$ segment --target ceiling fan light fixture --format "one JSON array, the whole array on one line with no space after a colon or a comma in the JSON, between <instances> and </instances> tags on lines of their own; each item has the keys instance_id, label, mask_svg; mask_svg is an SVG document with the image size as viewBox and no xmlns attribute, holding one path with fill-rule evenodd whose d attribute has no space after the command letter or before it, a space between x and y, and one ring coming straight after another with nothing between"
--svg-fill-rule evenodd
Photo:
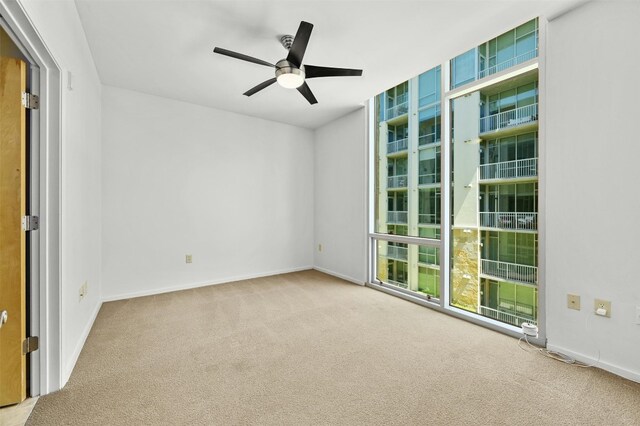
<instances>
[{"instance_id":1,"label":"ceiling fan light fixture","mask_svg":"<svg viewBox=\"0 0 640 426\"><path fill-rule=\"evenodd\" d=\"M276 65L276 71L275 73L278 84L285 88L292 89L299 88L304 82L305 78L305 74L303 67L299 68L295 66L286 60L281 60Z\"/></svg>"},{"instance_id":2,"label":"ceiling fan light fixture","mask_svg":"<svg viewBox=\"0 0 640 426\"><path fill-rule=\"evenodd\" d=\"M278 76L276 81L283 87L289 89L294 89L300 87L304 82L304 78L300 74L290 73L286 73Z\"/></svg>"},{"instance_id":3,"label":"ceiling fan light fixture","mask_svg":"<svg viewBox=\"0 0 640 426\"><path fill-rule=\"evenodd\" d=\"M280 40L284 48L288 50L287 58L278 61L275 65L257 58L218 47L213 48L215 53L264 66L275 68L275 76L251 88L242 95L247 96L252 96L277 82L282 87L289 89L295 89L312 105L318 102L313 93L305 81L306 78L362 76L362 69L353 69L329 67L310 65L302 65L305 53L313 27L309 22L301 21L295 36L287 35L282 36Z\"/></svg>"}]
</instances>

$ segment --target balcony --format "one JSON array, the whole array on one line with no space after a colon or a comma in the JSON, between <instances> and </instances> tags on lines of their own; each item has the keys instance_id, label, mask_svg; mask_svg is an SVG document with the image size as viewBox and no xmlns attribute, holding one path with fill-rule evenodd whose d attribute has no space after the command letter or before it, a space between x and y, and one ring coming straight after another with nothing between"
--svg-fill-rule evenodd
<instances>
[{"instance_id":1,"label":"balcony","mask_svg":"<svg viewBox=\"0 0 640 426\"><path fill-rule=\"evenodd\" d=\"M525 159L485 164L480 165L480 180L503 179L528 178L537 176L537 158L531 158L529 159Z\"/></svg>"},{"instance_id":2,"label":"balcony","mask_svg":"<svg viewBox=\"0 0 640 426\"><path fill-rule=\"evenodd\" d=\"M497 261L492 260L482 259L481 262L481 273L487 276L501 278L507 280L516 281L534 284L537 283L537 267Z\"/></svg>"},{"instance_id":3,"label":"balcony","mask_svg":"<svg viewBox=\"0 0 640 426\"><path fill-rule=\"evenodd\" d=\"M538 56L538 48L524 53L520 55L503 62L495 65L486 69L479 71L478 75L478 79L481 79L490 75L497 73L514 66L525 62L533 59Z\"/></svg>"},{"instance_id":4,"label":"balcony","mask_svg":"<svg viewBox=\"0 0 640 426\"><path fill-rule=\"evenodd\" d=\"M403 151L406 151L408 147L408 138L402 138L404 139L400 139L393 141L391 141L387 143L387 154L390 154Z\"/></svg>"},{"instance_id":5,"label":"balcony","mask_svg":"<svg viewBox=\"0 0 640 426\"><path fill-rule=\"evenodd\" d=\"M424 135L420 135L418 141L420 147L440 142L440 135L436 132Z\"/></svg>"},{"instance_id":6,"label":"balcony","mask_svg":"<svg viewBox=\"0 0 640 426\"><path fill-rule=\"evenodd\" d=\"M407 211L388 211L387 214L387 223L392 224L407 224L408 220L408 215Z\"/></svg>"},{"instance_id":7,"label":"balcony","mask_svg":"<svg viewBox=\"0 0 640 426\"><path fill-rule=\"evenodd\" d=\"M386 120L390 120L405 114L408 112L408 92L400 95L395 98L395 106L391 107L386 110Z\"/></svg>"},{"instance_id":8,"label":"balcony","mask_svg":"<svg viewBox=\"0 0 640 426\"><path fill-rule=\"evenodd\" d=\"M392 259L404 261L407 261L408 257L408 248L404 247L388 245L387 248L387 252L386 257Z\"/></svg>"},{"instance_id":9,"label":"balcony","mask_svg":"<svg viewBox=\"0 0 640 426\"><path fill-rule=\"evenodd\" d=\"M480 212L480 226L482 227L515 230L529 230L527 231L537 230L537 212L531 212L519 213L511 212Z\"/></svg>"},{"instance_id":10,"label":"balcony","mask_svg":"<svg viewBox=\"0 0 640 426\"><path fill-rule=\"evenodd\" d=\"M407 175L399 175L395 176L390 176L388 177L388 181L387 188L390 189L397 189L406 188L407 186Z\"/></svg>"},{"instance_id":11,"label":"balcony","mask_svg":"<svg viewBox=\"0 0 640 426\"><path fill-rule=\"evenodd\" d=\"M483 316L487 317L519 327L520 327L522 323L526 322L537 325L537 321L529 317L525 317L510 313L498 310L484 306L480 306L480 312Z\"/></svg>"},{"instance_id":12,"label":"balcony","mask_svg":"<svg viewBox=\"0 0 640 426\"><path fill-rule=\"evenodd\" d=\"M538 118L537 102L533 104L481 118L480 121L480 133L482 134L490 132L494 132L505 129L517 127L537 122Z\"/></svg>"}]
</instances>

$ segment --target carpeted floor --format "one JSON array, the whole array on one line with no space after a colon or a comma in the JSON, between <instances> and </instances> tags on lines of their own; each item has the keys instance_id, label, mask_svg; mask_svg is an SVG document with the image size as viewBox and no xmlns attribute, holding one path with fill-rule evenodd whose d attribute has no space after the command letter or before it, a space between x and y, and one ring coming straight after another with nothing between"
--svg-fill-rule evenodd
<instances>
[{"instance_id":1,"label":"carpeted floor","mask_svg":"<svg viewBox=\"0 0 640 426\"><path fill-rule=\"evenodd\" d=\"M315 271L308 271L104 304L68 383L63 390L39 399L27 425L167 425L306 424L459 424L640 425L640 385L599 370L577 368L518 349L517 340L385 294L345 282Z\"/></svg>"}]
</instances>

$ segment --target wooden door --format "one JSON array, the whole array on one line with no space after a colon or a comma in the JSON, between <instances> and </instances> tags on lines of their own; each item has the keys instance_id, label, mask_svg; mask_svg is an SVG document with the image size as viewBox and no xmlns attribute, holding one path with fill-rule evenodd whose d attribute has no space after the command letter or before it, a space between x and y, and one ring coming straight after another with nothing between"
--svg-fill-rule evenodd
<instances>
[{"instance_id":1,"label":"wooden door","mask_svg":"<svg viewBox=\"0 0 640 426\"><path fill-rule=\"evenodd\" d=\"M26 335L26 257L25 234L22 228L22 218L25 214L26 198L26 116L22 101L22 95L26 87L26 64L19 59L0 57L0 320L3 324L0 329L0 406L22 402L26 397L26 356L23 352L23 345Z\"/></svg>"}]
</instances>

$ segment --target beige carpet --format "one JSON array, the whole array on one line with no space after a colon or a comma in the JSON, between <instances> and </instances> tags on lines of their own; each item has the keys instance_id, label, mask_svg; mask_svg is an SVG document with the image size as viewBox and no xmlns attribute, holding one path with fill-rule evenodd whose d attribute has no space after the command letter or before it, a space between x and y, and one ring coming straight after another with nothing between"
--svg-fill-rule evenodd
<instances>
[{"instance_id":1,"label":"beige carpet","mask_svg":"<svg viewBox=\"0 0 640 426\"><path fill-rule=\"evenodd\" d=\"M368 424L503 424L640 425L640 385L596 369L581 369L520 350L514 339L385 294L348 283L312 270L277 276L104 304L67 386L59 392L39 399L27 425L107 425Z\"/></svg>"}]
</instances>

